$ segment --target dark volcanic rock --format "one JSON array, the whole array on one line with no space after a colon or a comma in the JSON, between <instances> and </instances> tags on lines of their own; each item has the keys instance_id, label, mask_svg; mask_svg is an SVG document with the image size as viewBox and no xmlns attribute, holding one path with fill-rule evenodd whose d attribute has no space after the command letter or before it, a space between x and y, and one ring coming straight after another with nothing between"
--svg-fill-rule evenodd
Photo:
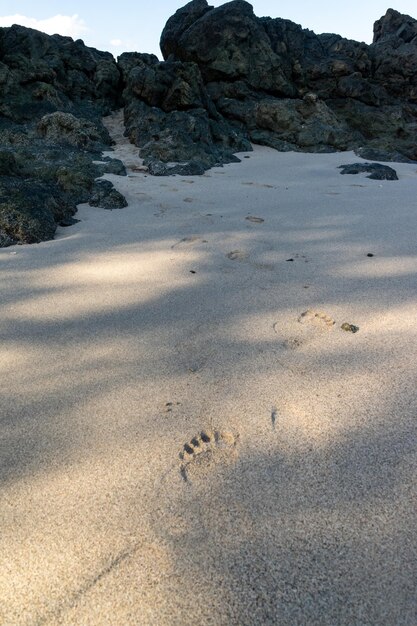
<instances>
[{"instance_id":1,"label":"dark volcanic rock","mask_svg":"<svg viewBox=\"0 0 417 626\"><path fill-rule=\"evenodd\" d=\"M3 246L18 242L23 243L37 243L43 240L52 239L56 229L56 223L54 219L54 211L59 205L59 198L51 193L49 185L35 181L19 181L13 178L2 177L0 181L0 236L3 242Z\"/></svg>"},{"instance_id":2,"label":"dark volcanic rock","mask_svg":"<svg viewBox=\"0 0 417 626\"><path fill-rule=\"evenodd\" d=\"M123 195L115 189L110 181L106 180L98 180L94 182L91 197L88 203L92 206L99 207L106 209L120 209L127 206L127 202Z\"/></svg>"},{"instance_id":3,"label":"dark volcanic rock","mask_svg":"<svg viewBox=\"0 0 417 626\"><path fill-rule=\"evenodd\" d=\"M341 169L341 174L348 174L369 173L368 178L376 180L399 180L396 172L393 168L377 163L356 163L354 164L342 165L338 167Z\"/></svg>"},{"instance_id":4,"label":"dark volcanic rock","mask_svg":"<svg viewBox=\"0 0 417 626\"><path fill-rule=\"evenodd\" d=\"M140 155L153 175L183 174L201 174L207 169L213 166L238 160L233 153L252 149L246 132L232 126L219 114L206 89L198 67L195 63L170 62L160 63L151 55L125 54L119 58L127 88L124 92L126 133L132 143L140 147Z\"/></svg>"},{"instance_id":5,"label":"dark volcanic rock","mask_svg":"<svg viewBox=\"0 0 417 626\"><path fill-rule=\"evenodd\" d=\"M111 144L111 140L101 121L101 116L120 104L120 72L112 55L86 47L83 42L56 35L52 36L19 26L0 28L0 247L17 243L33 243L53 238L57 224L71 224L78 203L88 202L93 191L95 179L105 172L126 173L121 162L94 165L93 161L99 159L101 152Z\"/></svg>"},{"instance_id":6,"label":"dark volcanic rock","mask_svg":"<svg viewBox=\"0 0 417 626\"><path fill-rule=\"evenodd\" d=\"M317 35L288 20L256 17L250 4L242 0L234 0L214 9L204 0L193 0L169 19L161 37L161 50L169 61L193 62L198 65L207 91L218 111L232 124L249 133L250 139L283 150L320 151L338 149L372 150L399 160L417 160L416 140L417 122L417 21L391 10L375 24L373 45L348 40L333 34Z\"/></svg>"},{"instance_id":7,"label":"dark volcanic rock","mask_svg":"<svg viewBox=\"0 0 417 626\"><path fill-rule=\"evenodd\" d=\"M104 128L101 128L96 124L82 118L78 118L71 114L59 111L43 116L37 125L37 131L40 137L53 144L71 145L82 149L94 151L99 151L103 144L110 144L110 138Z\"/></svg>"},{"instance_id":8,"label":"dark volcanic rock","mask_svg":"<svg viewBox=\"0 0 417 626\"><path fill-rule=\"evenodd\" d=\"M59 110L74 113L74 105L85 112L84 117L95 116L110 112L118 98L120 74L117 66L111 54L86 47L81 40L74 41L70 38L57 35L50 36L35 30L16 25L9 28L0 28L0 114L17 122L29 121L51 112Z\"/></svg>"}]
</instances>

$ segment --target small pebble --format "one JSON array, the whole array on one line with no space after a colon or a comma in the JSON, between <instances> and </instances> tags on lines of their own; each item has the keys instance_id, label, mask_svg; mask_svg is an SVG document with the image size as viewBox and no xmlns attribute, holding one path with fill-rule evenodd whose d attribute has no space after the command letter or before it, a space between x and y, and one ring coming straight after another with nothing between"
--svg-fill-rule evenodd
<instances>
[{"instance_id":1,"label":"small pebble","mask_svg":"<svg viewBox=\"0 0 417 626\"><path fill-rule=\"evenodd\" d=\"M374 257L374 254L370 253L369 254L368 252L367 257Z\"/></svg>"},{"instance_id":2,"label":"small pebble","mask_svg":"<svg viewBox=\"0 0 417 626\"><path fill-rule=\"evenodd\" d=\"M359 331L359 327L355 325L347 323L343 323L341 327L344 331L355 333Z\"/></svg>"},{"instance_id":3,"label":"small pebble","mask_svg":"<svg viewBox=\"0 0 417 626\"><path fill-rule=\"evenodd\" d=\"M290 258L285 261L289 262L293 262L295 260L292 258Z\"/></svg>"}]
</instances>

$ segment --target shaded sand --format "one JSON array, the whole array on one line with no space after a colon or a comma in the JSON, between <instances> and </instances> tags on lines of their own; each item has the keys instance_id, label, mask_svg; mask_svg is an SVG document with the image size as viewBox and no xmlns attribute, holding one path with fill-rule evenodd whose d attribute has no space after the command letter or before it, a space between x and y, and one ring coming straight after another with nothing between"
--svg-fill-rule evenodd
<instances>
[{"instance_id":1,"label":"shaded sand","mask_svg":"<svg viewBox=\"0 0 417 626\"><path fill-rule=\"evenodd\" d=\"M128 178L108 176L129 201L128 209L108 211L81 205L76 226L59 230L55 241L0 250L1 304L0 384L1 388L0 623L10 625L59 624L92 625L253 625L413 625L417 624L416 424L417 334L416 299L417 165L396 164L399 182L377 182L361 176L342 176L336 166L357 161L353 154L283 154L259 147L239 164L216 168L201 177L155 178L141 171L136 149L123 140L117 115L106 122L121 141L114 152L130 166ZM360 327L355 334L340 329L344 323Z\"/></svg>"}]
</instances>

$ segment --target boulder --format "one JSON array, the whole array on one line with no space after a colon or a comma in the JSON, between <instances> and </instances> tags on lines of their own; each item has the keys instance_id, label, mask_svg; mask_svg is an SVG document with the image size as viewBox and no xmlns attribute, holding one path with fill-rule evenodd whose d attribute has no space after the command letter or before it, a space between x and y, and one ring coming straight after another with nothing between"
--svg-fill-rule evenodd
<instances>
[{"instance_id":1,"label":"boulder","mask_svg":"<svg viewBox=\"0 0 417 626\"><path fill-rule=\"evenodd\" d=\"M89 202L90 206L99 207L110 210L123 208L127 206L127 202L124 196L114 188L113 184L110 181L101 179L94 182L91 196Z\"/></svg>"},{"instance_id":2,"label":"boulder","mask_svg":"<svg viewBox=\"0 0 417 626\"><path fill-rule=\"evenodd\" d=\"M375 180L399 180L396 171L391 167L377 163L355 163L353 164L342 165L338 167L341 169L341 174L350 174L355 175L359 173L369 173L368 178Z\"/></svg>"},{"instance_id":3,"label":"boulder","mask_svg":"<svg viewBox=\"0 0 417 626\"><path fill-rule=\"evenodd\" d=\"M37 181L21 181L11 178L0 178L0 244L7 245L18 243L38 243L44 240L52 239L56 230L56 223L54 217L54 211L59 205L59 200L55 194L51 194L49 186Z\"/></svg>"}]
</instances>

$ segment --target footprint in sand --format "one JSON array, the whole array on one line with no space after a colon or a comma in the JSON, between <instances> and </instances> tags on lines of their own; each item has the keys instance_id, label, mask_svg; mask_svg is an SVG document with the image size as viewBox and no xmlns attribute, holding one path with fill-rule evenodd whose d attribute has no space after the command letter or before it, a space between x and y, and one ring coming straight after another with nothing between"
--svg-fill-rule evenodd
<instances>
[{"instance_id":1,"label":"footprint in sand","mask_svg":"<svg viewBox=\"0 0 417 626\"><path fill-rule=\"evenodd\" d=\"M173 412L175 408L181 405L181 403L177 401L178 402L168 402L165 404L164 411L167 414L169 414Z\"/></svg>"},{"instance_id":2,"label":"footprint in sand","mask_svg":"<svg viewBox=\"0 0 417 626\"><path fill-rule=\"evenodd\" d=\"M188 203L192 203L193 202L193 198L187 197L188 198L184 198L183 201L184 202Z\"/></svg>"},{"instance_id":3,"label":"footprint in sand","mask_svg":"<svg viewBox=\"0 0 417 626\"><path fill-rule=\"evenodd\" d=\"M240 250L235 250L230 252L225 256L231 260L235 260L242 261L247 259L249 255L245 252Z\"/></svg>"},{"instance_id":4,"label":"footprint in sand","mask_svg":"<svg viewBox=\"0 0 417 626\"><path fill-rule=\"evenodd\" d=\"M245 219L250 222L259 224L264 222L265 220L262 218L254 216L247 216Z\"/></svg>"},{"instance_id":5,"label":"footprint in sand","mask_svg":"<svg viewBox=\"0 0 417 626\"><path fill-rule=\"evenodd\" d=\"M302 324L312 324L320 328L324 329L328 329L332 328L335 324L335 320L334 320L324 312L316 311L312 309L309 309L304 312L298 317L298 322Z\"/></svg>"},{"instance_id":6,"label":"footprint in sand","mask_svg":"<svg viewBox=\"0 0 417 626\"><path fill-rule=\"evenodd\" d=\"M220 463L227 464L234 461L237 455L237 447L239 436L230 431L220 430L203 430L200 434L192 438L190 442L185 443L179 455L180 463L180 474L184 481L188 482L194 478L203 477L211 467Z\"/></svg>"},{"instance_id":7,"label":"footprint in sand","mask_svg":"<svg viewBox=\"0 0 417 626\"><path fill-rule=\"evenodd\" d=\"M247 186L255 186L259 188L265 188L272 189L277 188L273 185L267 184L260 184L252 182L243 182L240 184Z\"/></svg>"},{"instance_id":8,"label":"footprint in sand","mask_svg":"<svg viewBox=\"0 0 417 626\"><path fill-rule=\"evenodd\" d=\"M283 347L288 350L296 350L300 348L303 344L305 342L301 339L296 337L293 337L286 340L282 343Z\"/></svg>"},{"instance_id":9,"label":"footprint in sand","mask_svg":"<svg viewBox=\"0 0 417 626\"><path fill-rule=\"evenodd\" d=\"M182 245L195 243L199 241L204 242L206 242L206 240L202 240L202 238L198 236L189 236L183 238L179 241L173 245L172 244L171 249L175 249L177 247Z\"/></svg>"}]
</instances>

